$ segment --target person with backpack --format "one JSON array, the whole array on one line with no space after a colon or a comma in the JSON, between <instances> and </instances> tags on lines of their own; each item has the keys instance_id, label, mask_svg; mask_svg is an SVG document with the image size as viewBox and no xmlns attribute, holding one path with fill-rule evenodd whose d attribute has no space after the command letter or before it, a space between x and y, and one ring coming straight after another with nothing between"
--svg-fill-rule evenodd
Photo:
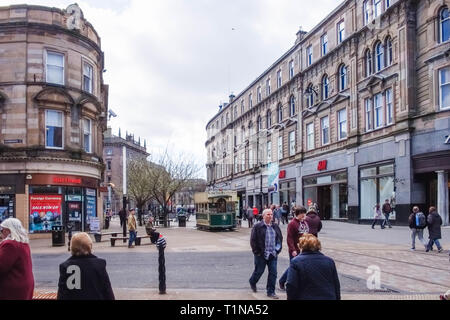
<instances>
[{"instance_id":1,"label":"person with backpack","mask_svg":"<svg viewBox=\"0 0 450 320\"><path fill-rule=\"evenodd\" d=\"M436 245L440 254L443 250L443 249L439 241L440 238L441 240L441 231L442 219L438 213L437 212L435 207L431 206L429 209L429 214L427 218L428 229L429 233L429 240L428 245L426 251L433 250L433 244L437 244Z\"/></svg>"},{"instance_id":2,"label":"person with backpack","mask_svg":"<svg viewBox=\"0 0 450 320\"><path fill-rule=\"evenodd\" d=\"M427 247L427 243L425 239L424 241L423 234L423 230L426 228L427 224L427 220L423 212L420 211L418 206L414 206L413 211L409 217L409 226L411 230L411 235L412 243L411 250L415 251L415 240L416 236L418 237L420 242L424 245L426 251Z\"/></svg>"},{"instance_id":3,"label":"person with backpack","mask_svg":"<svg viewBox=\"0 0 450 320\"><path fill-rule=\"evenodd\" d=\"M391 224L389 220L390 212L391 214L392 210L389 199L386 199L385 202L382 207L382 211L385 217L385 219L383 222L383 226L384 228L387 224L389 227L390 228L392 228Z\"/></svg>"}]
</instances>

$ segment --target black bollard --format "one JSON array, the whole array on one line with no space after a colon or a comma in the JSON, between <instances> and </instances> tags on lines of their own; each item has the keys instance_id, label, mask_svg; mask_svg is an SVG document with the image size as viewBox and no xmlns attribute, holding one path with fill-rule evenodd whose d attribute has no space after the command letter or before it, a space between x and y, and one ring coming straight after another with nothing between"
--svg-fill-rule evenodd
<instances>
[{"instance_id":1,"label":"black bollard","mask_svg":"<svg viewBox=\"0 0 450 320\"><path fill-rule=\"evenodd\" d=\"M126 241L126 238L125 240L127 233L127 219L124 219L123 226L123 238L124 236L123 243L127 242Z\"/></svg>"},{"instance_id":2,"label":"black bollard","mask_svg":"<svg viewBox=\"0 0 450 320\"><path fill-rule=\"evenodd\" d=\"M159 274L159 294L166 294L166 278L165 261L164 250L166 246L166 242L163 236L161 235L156 244L157 247L159 252L159 257L158 261L159 263L159 270L158 268Z\"/></svg>"}]
</instances>

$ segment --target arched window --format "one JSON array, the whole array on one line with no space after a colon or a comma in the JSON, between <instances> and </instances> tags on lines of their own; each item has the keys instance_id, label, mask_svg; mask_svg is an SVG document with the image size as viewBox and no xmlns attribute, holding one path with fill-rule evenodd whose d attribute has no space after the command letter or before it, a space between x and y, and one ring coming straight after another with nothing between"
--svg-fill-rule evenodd
<instances>
[{"instance_id":1,"label":"arched window","mask_svg":"<svg viewBox=\"0 0 450 320\"><path fill-rule=\"evenodd\" d=\"M441 9L440 14L440 21L439 25L440 29L439 31L440 35L440 42L444 42L450 40L450 18L449 11L447 7L445 7Z\"/></svg>"},{"instance_id":2,"label":"arched window","mask_svg":"<svg viewBox=\"0 0 450 320\"><path fill-rule=\"evenodd\" d=\"M259 133L262 129L262 120L261 116L258 116L257 121L257 130Z\"/></svg>"},{"instance_id":3,"label":"arched window","mask_svg":"<svg viewBox=\"0 0 450 320\"><path fill-rule=\"evenodd\" d=\"M249 133L250 137L254 134L253 129L253 124L251 120L248 125Z\"/></svg>"},{"instance_id":4,"label":"arched window","mask_svg":"<svg viewBox=\"0 0 450 320\"><path fill-rule=\"evenodd\" d=\"M327 75L324 75L322 79L322 99L324 100L328 99L329 95L329 80Z\"/></svg>"},{"instance_id":5,"label":"arched window","mask_svg":"<svg viewBox=\"0 0 450 320\"><path fill-rule=\"evenodd\" d=\"M375 49L376 57L376 70L377 72L383 69L384 67L384 48L381 42L378 42L376 45Z\"/></svg>"},{"instance_id":6,"label":"arched window","mask_svg":"<svg viewBox=\"0 0 450 320\"><path fill-rule=\"evenodd\" d=\"M386 56L386 66L390 66L392 64L393 58L393 54L392 41L390 37L388 37L385 42Z\"/></svg>"},{"instance_id":7,"label":"arched window","mask_svg":"<svg viewBox=\"0 0 450 320\"><path fill-rule=\"evenodd\" d=\"M314 104L314 91L313 86L311 83L307 88L307 105L308 107L312 107Z\"/></svg>"},{"instance_id":8,"label":"arched window","mask_svg":"<svg viewBox=\"0 0 450 320\"><path fill-rule=\"evenodd\" d=\"M294 96L291 96L290 101L290 117L294 116L296 112L295 107L295 100Z\"/></svg>"},{"instance_id":9,"label":"arched window","mask_svg":"<svg viewBox=\"0 0 450 320\"><path fill-rule=\"evenodd\" d=\"M282 106L280 103L277 108L278 122L279 123L281 123L283 120L283 113Z\"/></svg>"},{"instance_id":10,"label":"arched window","mask_svg":"<svg viewBox=\"0 0 450 320\"><path fill-rule=\"evenodd\" d=\"M266 116L266 120L267 128L268 130L272 125L272 114L270 108L267 112Z\"/></svg>"},{"instance_id":11,"label":"arched window","mask_svg":"<svg viewBox=\"0 0 450 320\"><path fill-rule=\"evenodd\" d=\"M348 77L347 79L347 68L345 65L341 65L339 69L339 86L341 92L347 88Z\"/></svg>"},{"instance_id":12,"label":"arched window","mask_svg":"<svg viewBox=\"0 0 450 320\"><path fill-rule=\"evenodd\" d=\"M372 54L370 50L368 49L365 54L365 63L366 77L370 76L372 73Z\"/></svg>"}]
</instances>

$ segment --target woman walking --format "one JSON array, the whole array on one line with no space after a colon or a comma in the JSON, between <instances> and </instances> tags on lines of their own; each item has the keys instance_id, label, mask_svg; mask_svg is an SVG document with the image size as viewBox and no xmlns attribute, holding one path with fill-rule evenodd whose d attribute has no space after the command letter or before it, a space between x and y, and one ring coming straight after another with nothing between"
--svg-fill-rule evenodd
<instances>
[{"instance_id":1,"label":"woman walking","mask_svg":"<svg viewBox=\"0 0 450 320\"><path fill-rule=\"evenodd\" d=\"M380 208L380 206L381 205L377 204L376 205L374 208L374 220L372 224L372 228L373 230L376 224L378 220L379 222L380 220L380 225L381 229L382 229L386 228L383 225L383 220L384 218Z\"/></svg>"}]
</instances>

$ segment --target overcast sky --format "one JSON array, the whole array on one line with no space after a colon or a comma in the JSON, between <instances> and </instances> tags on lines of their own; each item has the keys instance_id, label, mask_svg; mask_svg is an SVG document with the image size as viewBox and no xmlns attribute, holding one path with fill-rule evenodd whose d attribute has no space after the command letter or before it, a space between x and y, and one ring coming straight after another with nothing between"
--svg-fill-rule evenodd
<instances>
[{"instance_id":1,"label":"overcast sky","mask_svg":"<svg viewBox=\"0 0 450 320\"><path fill-rule=\"evenodd\" d=\"M192 155L202 167L201 176L206 179L205 161L206 123L219 111L218 106L223 102L227 102L231 92L237 95L289 49L293 46L300 26L306 31L310 30L336 8L342 0L167 0L77 0L85 17L94 27L101 38L105 59L104 82L109 85L109 106L118 116L110 121L113 133L117 135L120 126L123 138L126 131L147 140L147 150L153 154L158 154L167 146L176 153L182 152ZM62 0L0 0L0 5L21 4L36 4L64 9L76 1Z\"/></svg>"}]
</instances>

